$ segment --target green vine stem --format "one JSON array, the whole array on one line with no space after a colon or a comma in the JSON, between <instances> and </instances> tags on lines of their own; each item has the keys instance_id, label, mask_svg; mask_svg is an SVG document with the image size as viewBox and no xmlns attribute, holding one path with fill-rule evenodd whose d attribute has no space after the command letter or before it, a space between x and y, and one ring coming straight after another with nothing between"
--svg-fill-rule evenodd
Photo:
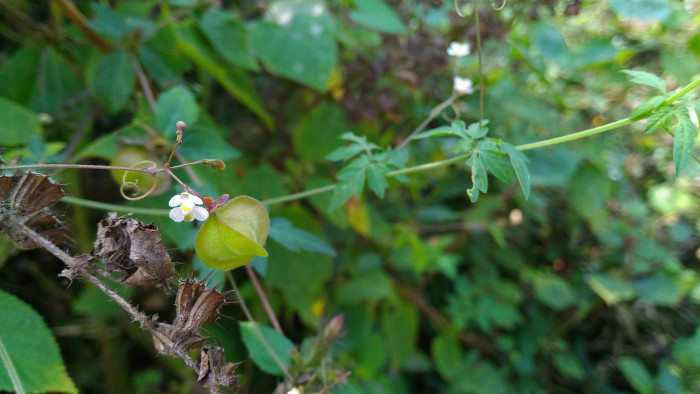
<instances>
[{"instance_id":1,"label":"green vine stem","mask_svg":"<svg viewBox=\"0 0 700 394\"><path fill-rule=\"evenodd\" d=\"M516 146L520 151L524 151L568 142L616 129L635 122L628 117L620 120L596 127L567 135ZM86 200L74 197L64 197L62 201L76 205L118 212L129 212L162 216L167 216L169 211L164 209L152 209L132 207ZM465 154L441 161L427 163L389 172L385 175L390 177L429 170L453 164L464 160L469 156ZM267 206L297 200L335 190L336 184L333 184L317 188L260 201ZM125 169L138 171L138 169L123 167L55 164L39 164L35 165L5 166L0 168L6 170L44 168L74 168L97 169ZM664 101L663 105L669 105L700 85L700 77L687 85ZM141 170L148 173L153 170ZM201 161L190 164L199 164Z\"/></svg>"}]
</instances>

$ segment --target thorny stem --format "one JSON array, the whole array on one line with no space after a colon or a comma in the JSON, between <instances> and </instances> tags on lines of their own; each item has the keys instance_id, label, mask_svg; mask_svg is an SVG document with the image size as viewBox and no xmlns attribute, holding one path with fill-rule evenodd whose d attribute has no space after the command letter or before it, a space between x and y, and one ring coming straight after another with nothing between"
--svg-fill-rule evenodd
<instances>
[{"instance_id":1,"label":"thorny stem","mask_svg":"<svg viewBox=\"0 0 700 394\"><path fill-rule=\"evenodd\" d=\"M235 280L230 270L226 271L226 276L240 303L242 309L247 319L252 323L252 328L268 352L283 372L285 376L290 382L293 381L293 377L289 374L288 370L268 343L259 329L242 296L241 295Z\"/></svg>"},{"instance_id":2,"label":"thorny stem","mask_svg":"<svg viewBox=\"0 0 700 394\"><path fill-rule=\"evenodd\" d=\"M51 242L35 232L23 223L19 223L10 219L8 222L15 230L25 235L58 258L71 269L75 270L79 275L84 277L96 286L131 315L132 319L140 324L142 328L146 329L154 335L158 336L162 343L168 347L168 350L175 354L185 362L187 366L199 375L199 367L196 362L189 357L183 350L176 346L167 338L154 328L154 322L114 291L80 265L74 258L66 253Z\"/></svg>"},{"instance_id":3,"label":"thorny stem","mask_svg":"<svg viewBox=\"0 0 700 394\"><path fill-rule=\"evenodd\" d=\"M273 311L264 291L261 286L253 269L250 264L246 264L245 269L262 303L265 310L268 315L275 330L282 334L283 334L282 328Z\"/></svg>"}]
</instances>

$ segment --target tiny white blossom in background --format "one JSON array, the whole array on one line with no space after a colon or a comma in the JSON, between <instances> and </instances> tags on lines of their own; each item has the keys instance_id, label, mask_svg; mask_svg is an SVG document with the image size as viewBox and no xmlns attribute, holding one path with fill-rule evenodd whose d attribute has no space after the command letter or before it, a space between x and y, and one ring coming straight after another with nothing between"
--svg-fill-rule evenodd
<instances>
[{"instance_id":1,"label":"tiny white blossom in background","mask_svg":"<svg viewBox=\"0 0 700 394\"><path fill-rule=\"evenodd\" d=\"M456 76L454 79L454 91L460 94L469 94L473 93L473 84L470 78L463 78Z\"/></svg>"},{"instance_id":2,"label":"tiny white blossom in background","mask_svg":"<svg viewBox=\"0 0 700 394\"><path fill-rule=\"evenodd\" d=\"M452 42L446 51L449 56L459 57L463 57L469 55L470 51L470 47L469 43Z\"/></svg>"},{"instance_id":3,"label":"tiny white blossom in background","mask_svg":"<svg viewBox=\"0 0 700 394\"><path fill-rule=\"evenodd\" d=\"M188 222L195 220L203 221L207 219L210 213L203 207L196 206L204 203L199 197L183 191L183 193L173 196L168 203L170 207L175 207L169 212L169 216L174 222L179 222L183 221Z\"/></svg>"},{"instance_id":4,"label":"tiny white blossom in background","mask_svg":"<svg viewBox=\"0 0 700 394\"><path fill-rule=\"evenodd\" d=\"M286 393L288 394L300 394L300 392L297 388L293 388Z\"/></svg>"}]
</instances>

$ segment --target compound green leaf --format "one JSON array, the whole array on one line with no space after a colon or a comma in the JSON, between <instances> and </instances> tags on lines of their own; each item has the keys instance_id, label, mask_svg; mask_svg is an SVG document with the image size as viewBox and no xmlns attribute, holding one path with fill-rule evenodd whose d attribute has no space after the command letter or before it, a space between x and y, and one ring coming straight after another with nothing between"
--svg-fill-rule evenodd
<instances>
[{"instance_id":1,"label":"compound green leaf","mask_svg":"<svg viewBox=\"0 0 700 394\"><path fill-rule=\"evenodd\" d=\"M238 196L212 214L199 231L196 238L195 245L196 252L204 264L212 268L223 270L228 270L236 268L249 262L256 256L267 256L267 253L263 247L270 229L270 220L265 206L254 198L246 196Z\"/></svg>"},{"instance_id":2,"label":"compound green leaf","mask_svg":"<svg viewBox=\"0 0 700 394\"><path fill-rule=\"evenodd\" d=\"M676 172L676 176L680 175L687 166L690 160L695 142L698 133L697 129L687 115L679 116L679 122L675 128L674 136L673 157Z\"/></svg>"},{"instance_id":3,"label":"compound green leaf","mask_svg":"<svg viewBox=\"0 0 700 394\"><path fill-rule=\"evenodd\" d=\"M0 306L3 321L0 325L0 385L1 391L48 392L78 393L77 389L67 374L58 346L51 332L39 314L33 308L11 294L0 290Z\"/></svg>"},{"instance_id":4,"label":"compound green leaf","mask_svg":"<svg viewBox=\"0 0 700 394\"><path fill-rule=\"evenodd\" d=\"M499 179L510 184L514 182L512 170L506 161L504 156L502 153L494 151L487 150L485 151L480 151L479 156L487 170L493 174Z\"/></svg>"},{"instance_id":5,"label":"compound green leaf","mask_svg":"<svg viewBox=\"0 0 700 394\"><path fill-rule=\"evenodd\" d=\"M663 93L666 93L666 82L662 79L654 74L649 72L632 70L623 70L623 72L631 77L630 81L634 83L649 86L657 89Z\"/></svg>"},{"instance_id":6,"label":"compound green leaf","mask_svg":"<svg viewBox=\"0 0 700 394\"><path fill-rule=\"evenodd\" d=\"M471 171L472 188L468 189L467 193L469 197L472 202L476 202L479 196L479 192L486 193L488 188L488 176L485 168L479 157L476 156L472 158Z\"/></svg>"},{"instance_id":7,"label":"compound green leaf","mask_svg":"<svg viewBox=\"0 0 700 394\"><path fill-rule=\"evenodd\" d=\"M501 141L501 147L504 152L509 155L511 162L521 186L521 188L526 199L529 198L530 190L530 174L527 165L528 159L524 154L512 145Z\"/></svg>"},{"instance_id":8,"label":"compound green leaf","mask_svg":"<svg viewBox=\"0 0 700 394\"><path fill-rule=\"evenodd\" d=\"M273 356L270 353L264 343L267 343L277 358L285 368L288 368L291 362L290 351L294 348L294 344L282 334L271 328L254 322L241 322L240 325L243 341L253 362L266 372L278 376L283 376L284 373ZM265 342L260 338L261 334Z\"/></svg>"},{"instance_id":9,"label":"compound green leaf","mask_svg":"<svg viewBox=\"0 0 700 394\"><path fill-rule=\"evenodd\" d=\"M639 105L630 113L629 118L632 120L636 120L641 119L646 117L657 107L665 101L665 98L662 96L653 96L643 102Z\"/></svg>"},{"instance_id":10,"label":"compound green leaf","mask_svg":"<svg viewBox=\"0 0 700 394\"><path fill-rule=\"evenodd\" d=\"M644 130L644 134L649 134L661 128L666 128L670 123L673 117L673 114L668 107L663 107L665 108L661 108L650 116L647 121L647 124Z\"/></svg>"},{"instance_id":11,"label":"compound green leaf","mask_svg":"<svg viewBox=\"0 0 700 394\"><path fill-rule=\"evenodd\" d=\"M380 198L384 198L385 191L388 186L386 179L386 175L387 171L386 167L376 164L372 164L367 169L367 177L368 187Z\"/></svg>"}]
</instances>

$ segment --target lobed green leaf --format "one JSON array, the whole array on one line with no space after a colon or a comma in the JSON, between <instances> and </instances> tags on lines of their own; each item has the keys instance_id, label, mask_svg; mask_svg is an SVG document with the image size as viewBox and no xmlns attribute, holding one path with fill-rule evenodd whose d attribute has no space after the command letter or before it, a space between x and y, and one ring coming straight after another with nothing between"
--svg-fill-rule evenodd
<instances>
[{"instance_id":1,"label":"lobed green leaf","mask_svg":"<svg viewBox=\"0 0 700 394\"><path fill-rule=\"evenodd\" d=\"M621 71L630 76L630 81L634 83L649 86L659 90L663 93L666 93L666 82L662 79L654 74L649 72L632 70L623 70Z\"/></svg>"}]
</instances>

